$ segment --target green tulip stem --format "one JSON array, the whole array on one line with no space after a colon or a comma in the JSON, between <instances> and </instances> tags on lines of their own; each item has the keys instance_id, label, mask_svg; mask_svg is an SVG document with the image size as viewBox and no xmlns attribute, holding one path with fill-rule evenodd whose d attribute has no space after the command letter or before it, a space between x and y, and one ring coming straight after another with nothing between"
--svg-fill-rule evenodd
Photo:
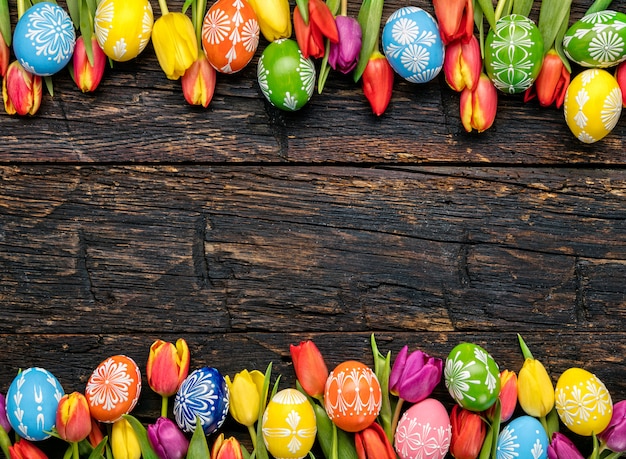
<instances>
[{"instance_id":1,"label":"green tulip stem","mask_svg":"<svg viewBox=\"0 0 626 459\"><path fill-rule=\"evenodd\" d=\"M162 396L161 413L161 417L167 417L168 413L168 397L166 396Z\"/></svg>"},{"instance_id":2,"label":"green tulip stem","mask_svg":"<svg viewBox=\"0 0 626 459\"><path fill-rule=\"evenodd\" d=\"M607 455L602 459L617 459L624 453L620 452L611 452L611 453Z\"/></svg>"},{"instance_id":3,"label":"green tulip stem","mask_svg":"<svg viewBox=\"0 0 626 459\"><path fill-rule=\"evenodd\" d=\"M402 398L399 398L395 408L391 426L391 432L395 432L399 421L402 408L404 401Z\"/></svg>"},{"instance_id":4,"label":"green tulip stem","mask_svg":"<svg viewBox=\"0 0 626 459\"><path fill-rule=\"evenodd\" d=\"M339 459L338 452L338 433L336 424L332 421L332 444L331 459Z\"/></svg>"},{"instance_id":5,"label":"green tulip stem","mask_svg":"<svg viewBox=\"0 0 626 459\"><path fill-rule=\"evenodd\" d=\"M256 450L257 442L257 437L256 428L254 427L254 423L253 425L247 426L249 433L250 436L252 441L253 449Z\"/></svg>"},{"instance_id":6,"label":"green tulip stem","mask_svg":"<svg viewBox=\"0 0 626 459\"><path fill-rule=\"evenodd\" d=\"M79 447L78 442L73 442L71 443L72 447L72 455L73 459L80 459L79 451Z\"/></svg>"},{"instance_id":7,"label":"green tulip stem","mask_svg":"<svg viewBox=\"0 0 626 459\"><path fill-rule=\"evenodd\" d=\"M166 0L160 0L158 1L162 16L167 14L169 13L169 9L168 9Z\"/></svg>"},{"instance_id":8,"label":"green tulip stem","mask_svg":"<svg viewBox=\"0 0 626 459\"><path fill-rule=\"evenodd\" d=\"M549 437L547 437L551 439L551 433L548 424L546 416L540 416L539 419L540 422L544 428L544 429L546 433Z\"/></svg>"}]
</instances>

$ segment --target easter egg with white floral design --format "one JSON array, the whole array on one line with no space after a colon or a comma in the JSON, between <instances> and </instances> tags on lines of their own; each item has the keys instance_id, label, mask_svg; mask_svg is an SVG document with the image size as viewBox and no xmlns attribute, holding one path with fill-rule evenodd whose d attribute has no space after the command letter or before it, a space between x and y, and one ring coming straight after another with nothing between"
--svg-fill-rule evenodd
<instances>
[{"instance_id":1,"label":"easter egg with white floral design","mask_svg":"<svg viewBox=\"0 0 626 459\"><path fill-rule=\"evenodd\" d=\"M618 122L622 111L622 93L616 78L604 69L586 69L574 77L567 89L564 101L564 114L567 124L571 131L582 143L593 143L599 141L611 132Z\"/></svg>"},{"instance_id":2,"label":"easter egg with white floral design","mask_svg":"<svg viewBox=\"0 0 626 459\"><path fill-rule=\"evenodd\" d=\"M460 343L452 349L445 361L444 374L445 385L453 399L461 406L471 411L483 411L495 404L500 392L500 385L499 368L492 356L483 348L473 343Z\"/></svg>"},{"instance_id":3,"label":"easter egg with white floral design","mask_svg":"<svg viewBox=\"0 0 626 459\"><path fill-rule=\"evenodd\" d=\"M547 454L549 443L547 434L541 423L535 418L527 415L523 415L513 420L505 426L498 437L496 455L496 459L547 459Z\"/></svg>"},{"instance_id":4,"label":"easter egg with white floral design","mask_svg":"<svg viewBox=\"0 0 626 459\"><path fill-rule=\"evenodd\" d=\"M380 411L382 404L382 394L380 384L373 370L361 362L349 360L337 365L330 373L325 385L324 398L324 406L329 417L339 428L349 432L357 432L364 429L374 422Z\"/></svg>"},{"instance_id":5,"label":"easter egg with white floral design","mask_svg":"<svg viewBox=\"0 0 626 459\"><path fill-rule=\"evenodd\" d=\"M310 99L314 90L316 75L315 67L312 60L303 56L296 41L289 39L280 39L270 43L265 49L258 60L257 77L260 88L266 99L273 105L285 111L296 111L302 108Z\"/></svg>"},{"instance_id":6,"label":"easter egg with white floral design","mask_svg":"<svg viewBox=\"0 0 626 459\"><path fill-rule=\"evenodd\" d=\"M94 20L94 30L98 43L108 57L114 61L125 62L138 56L145 48L150 40L154 19L150 0L101 0L96 10Z\"/></svg>"},{"instance_id":7,"label":"easter egg with white floral design","mask_svg":"<svg viewBox=\"0 0 626 459\"><path fill-rule=\"evenodd\" d=\"M266 447L273 457L288 459L299 459L305 457L311 449L315 441L317 431L316 418L313 408L304 394L294 388L287 388L276 393L267 405L262 418L262 436Z\"/></svg>"},{"instance_id":8,"label":"easter egg with white floral design","mask_svg":"<svg viewBox=\"0 0 626 459\"><path fill-rule=\"evenodd\" d=\"M428 398L412 405L404 412L397 425L394 438L394 447L400 459L444 459L449 451L451 436L451 422L446 409L441 402L432 398Z\"/></svg>"},{"instance_id":9,"label":"easter egg with white floral design","mask_svg":"<svg viewBox=\"0 0 626 459\"><path fill-rule=\"evenodd\" d=\"M54 3L48 2L42 2L35 4L26 10L17 23L13 34L13 48L16 58L27 72L42 76L49 76L55 74L66 66L72 58L76 41L76 36L74 27L70 17L63 8Z\"/></svg>"},{"instance_id":10,"label":"easter egg with white floral design","mask_svg":"<svg viewBox=\"0 0 626 459\"><path fill-rule=\"evenodd\" d=\"M202 27L202 43L205 54L210 64L219 72L228 74L237 72L244 68L251 60L258 46L260 29L256 14L247 0L219 0L210 7L205 16Z\"/></svg>"},{"instance_id":11,"label":"easter egg with white floral design","mask_svg":"<svg viewBox=\"0 0 626 459\"><path fill-rule=\"evenodd\" d=\"M409 82L418 83L425 83L435 78L440 72L443 66L445 50L436 21L427 11L415 6L407 6L399 9L390 15L385 24L382 34L382 44L385 55L389 63L396 73Z\"/></svg>"},{"instance_id":12,"label":"easter egg with white floral design","mask_svg":"<svg viewBox=\"0 0 626 459\"><path fill-rule=\"evenodd\" d=\"M571 431L579 435L588 436L602 432L609 424L613 414L613 406L611 397L603 382L590 372L580 368L570 368L559 377L555 389L555 405L560 419Z\"/></svg>"},{"instance_id":13,"label":"easter egg with white floral design","mask_svg":"<svg viewBox=\"0 0 626 459\"><path fill-rule=\"evenodd\" d=\"M8 389L5 400L6 415L11 426L19 436L31 441L40 441L49 438L56 421L56 414L59 401L64 396L64 390L55 376L44 368L32 367L19 373L14 379Z\"/></svg>"},{"instance_id":14,"label":"easter egg with white floral design","mask_svg":"<svg viewBox=\"0 0 626 459\"><path fill-rule=\"evenodd\" d=\"M92 373L86 385L85 394L92 417L101 422L113 423L132 410L137 404L141 391L142 386L140 369L133 359L124 355L114 355L100 363Z\"/></svg>"},{"instance_id":15,"label":"easter egg with white floral design","mask_svg":"<svg viewBox=\"0 0 626 459\"><path fill-rule=\"evenodd\" d=\"M495 28L490 29L485 42L485 54L484 58L485 70L497 89L508 94L520 93L531 87L540 72L543 63L544 51L543 38L536 24L530 18L517 14L511 14L498 19Z\"/></svg>"}]
</instances>

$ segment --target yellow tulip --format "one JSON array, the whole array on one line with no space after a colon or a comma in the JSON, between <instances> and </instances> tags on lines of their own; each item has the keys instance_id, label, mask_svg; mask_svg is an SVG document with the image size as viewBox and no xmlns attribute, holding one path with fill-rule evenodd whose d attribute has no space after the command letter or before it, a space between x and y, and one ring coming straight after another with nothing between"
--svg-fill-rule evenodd
<instances>
[{"instance_id":1,"label":"yellow tulip","mask_svg":"<svg viewBox=\"0 0 626 459\"><path fill-rule=\"evenodd\" d=\"M120 419L113 424L111 436L111 447L114 459L140 459L141 455L141 448L135 432L129 422L125 419Z\"/></svg>"},{"instance_id":2,"label":"yellow tulip","mask_svg":"<svg viewBox=\"0 0 626 459\"><path fill-rule=\"evenodd\" d=\"M195 61L198 54L198 44L193 24L188 16L179 12L169 12L162 15L154 24L152 31L152 40L158 61L161 67L169 79L176 80L182 76L185 72Z\"/></svg>"},{"instance_id":3,"label":"yellow tulip","mask_svg":"<svg viewBox=\"0 0 626 459\"><path fill-rule=\"evenodd\" d=\"M533 358L526 358L523 366L518 375L517 387L518 391L518 398L520 405L526 414L536 417L544 417L553 409L555 401L555 394L552 382L545 368L541 362Z\"/></svg>"},{"instance_id":4,"label":"yellow tulip","mask_svg":"<svg viewBox=\"0 0 626 459\"><path fill-rule=\"evenodd\" d=\"M292 27L290 6L288 0L247 0L255 12L258 20L261 31L264 37L270 42L283 38L289 38L292 33Z\"/></svg>"},{"instance_id":5,"label":"yellow tulip","mask_svg":"<svg viewBox=\"0 0 626 459\"><path fill-rule=\"evenodd\" d=\"M230 404L229 411L233 418L239 423L250 428L258 420L265 375L256 369L251 372L244 370L236 374L232 382L228 376L225 377L230 396Z\"/></svg>"}]
</instances>

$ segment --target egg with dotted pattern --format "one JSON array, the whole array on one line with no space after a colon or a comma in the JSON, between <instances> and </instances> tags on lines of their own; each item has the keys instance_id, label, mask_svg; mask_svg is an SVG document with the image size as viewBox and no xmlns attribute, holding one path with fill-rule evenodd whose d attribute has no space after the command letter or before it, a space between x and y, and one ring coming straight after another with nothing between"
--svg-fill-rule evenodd
<instances>
[{"instance_id":1,"label":"egg with dotted pattern","mask_svg":"<svg viewBox=\"0 0 626 459\"><path fill-rule=\"evenodd\" d=\"M560 419L572 432L584 436L590 436L594 433L599 435L610 423L613 412L613 406L611 397L604 384L595 375L588 371L580 368L570 368L559 377L555 389L555 405Z\"/></svg>"}]
</instances>

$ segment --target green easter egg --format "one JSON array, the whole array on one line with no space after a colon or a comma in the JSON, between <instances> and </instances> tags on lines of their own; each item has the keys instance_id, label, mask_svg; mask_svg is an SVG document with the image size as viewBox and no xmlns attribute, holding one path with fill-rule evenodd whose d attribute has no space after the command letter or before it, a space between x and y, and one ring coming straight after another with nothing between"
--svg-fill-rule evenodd
<instances>
[{"instance_id":1,"label":"green easter egg","mask_svg":"<svg viewBox=\"0 0 626 459\"><path fill-rule=\"evenodd\" d=\"M512 14L501 18L497 21L495 29L491 29L487 36L485 44L485 66L487 74L499 91L511 94L522 92L532 86L540 71L543 61L544 48L543 41L540 31L533 21L522 15Z\"/></svg>"},{"instance_id":2,"label":"green easter egg","mask_svg":"<svg viewBox=\"0 0 626 459\"><path fill-rule=\"evenodd\" d=\"M500 393L500 385L499 368L492 356L484 348L472 343L461 343L451 350L445 362L444 375L445 385L453 399L464 408L474 412L484 411L495 403Z\"/></svg>"},{"instance_id":3,"label":"green easter egg","mask_svg":"<svg viewBox=\"0 0 626 459\"><path fill-rule=\"evenodd\" d=\"M314 90L316 74L314 65L311 59L304 58L296 42L290 39L280 39L269 44L264 50L258 61L257 76L262 93L271 104L285 111L296 111L303 107L310 99Z\"/></svg>"},{"instance_id":4,"label":"green easter egg","mask_svg":"<svg viewBox=\"0 0 626 459\"><path fill-rule=\"evenodd\" d=\"M605 10L589 14L574 23L567 31L563 40L563 48L568 58L584 67L593 68L605 68L614 66L626 59L626 14L611 10Z\"/></svg>"}]
</instances>

